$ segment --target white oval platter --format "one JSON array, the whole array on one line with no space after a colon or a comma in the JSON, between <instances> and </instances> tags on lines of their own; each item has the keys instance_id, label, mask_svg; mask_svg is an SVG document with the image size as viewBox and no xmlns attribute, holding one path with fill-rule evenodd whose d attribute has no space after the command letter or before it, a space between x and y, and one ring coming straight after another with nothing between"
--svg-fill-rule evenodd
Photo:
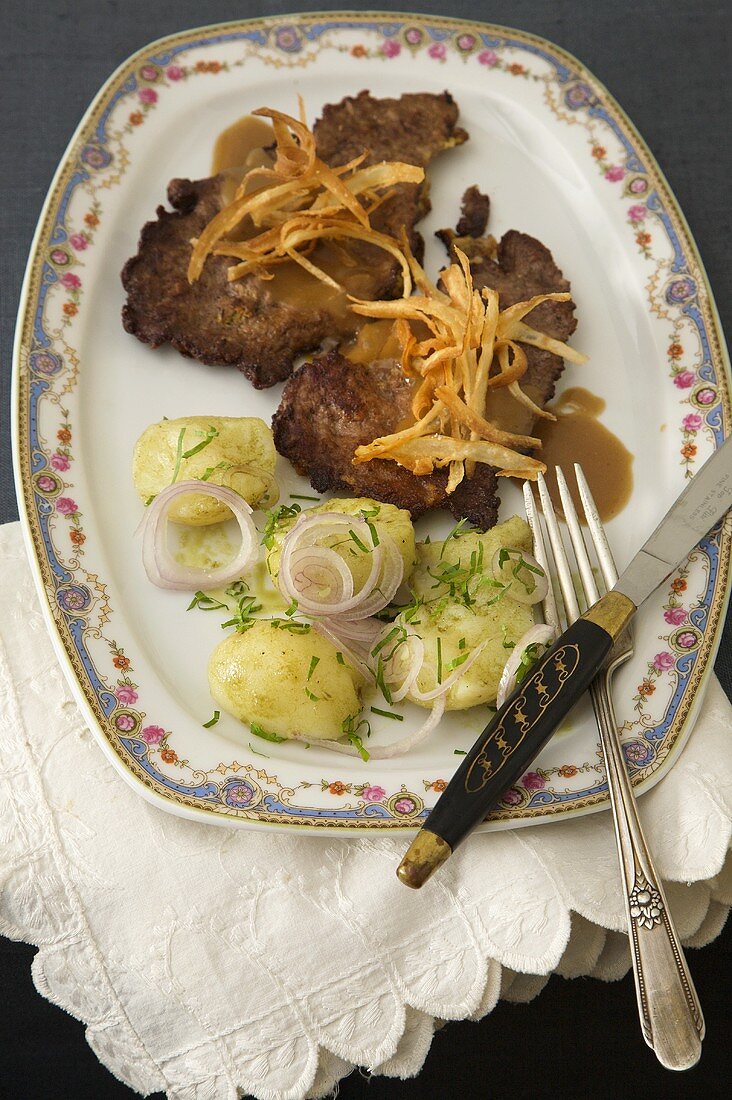
<instances>
[{"instance_id":1,"label":"white oval platter","mask_svg":"<svg viewBox=\"0 0 732 1100\"><path fill-rule=\"evenodd\" d=\"M69 145L49 192L31 252L19 317L15 359L14 459L23 520L41 596L62 665L103 749L128 781L163 810L218 824L356 835L414 830L436 799L489 714L477 711L449 718L427 743L406 757L368 764L298 744L253 744L250 732L227 715L212 729L202 727L213 711L206 678L207 658L222 632L217 617L186 611L187 595L159 591L147 583L133 536L141 510L129 476L132 445L147 423L184 414L272 416L281 389L257 392L236 372L196 365L170 349L150 350L122 331L120 271L172 177L208 175L213 138L230 122L263 104L292 112L301 93L311 121L325 104L368 87L377 96L448 89L458 102L470 141L437 161L430 173L433 210L421 227L427 242L426 265L436 272L444 258L432 230L455 223L461 192L474 182L492 195L491 232L517 228L544 240L571 281L580 325L573 342L590 356L588 366L567 370L562 385L584 385L607 401L604 421L636 456L631 504L609 525L609 537L621 568L697 468L730 431L729 366L712 296L689 229L651 153L612 97L578 61L544 40L506 28L427 17L357 15L348 13L269 19L199 29L153 43L124 63L97 95ZM711 669L727 600L730 529L720 525L638 616L635 657L616 679L616 706L634 785L643 792L672 765L688 733ZM515 827L585 814L607 806L607 789L591 710L582 703L486 824L487 828ZM282 462L283 495L311 490ZM516 486L503 486L502 517L522 510ZM374 743L394 736L393 722L374 723ZM434 519L418 530L443 530Z\"/></svg>"}]
</instances>

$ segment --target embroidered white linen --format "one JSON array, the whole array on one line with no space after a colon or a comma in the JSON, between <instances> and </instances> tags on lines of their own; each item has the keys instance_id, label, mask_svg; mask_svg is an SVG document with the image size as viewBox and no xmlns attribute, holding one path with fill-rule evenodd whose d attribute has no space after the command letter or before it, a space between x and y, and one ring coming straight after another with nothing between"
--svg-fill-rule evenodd
<instances>
[{"instance_id":1,"label":"embroidered white linen","mask_svg":"<svg viewBox=\"0 0 732 1100\"><path fill-rule=\"evenodd\" d=\"M0 933L38 945L32 973L39 993L86 1023L88 1043L111 1072L141 1094L161 1089L173 1100L232 1100L242 1093L269 1100L323 1096L357 1064L380 1074L407 1077L420 1071L438 1020L477 1018L491 1011L499 997L526 1001L539 992L551 972L617 980L630 965L610 814L471 838L425 890L413 894L398 883L394 871L404 840L335 840L223 829L180 820L147 804L119 778L87 730L55 659L38 604L17 523L0 528L3 579L0 589ZM641 813L683 942L700 947L718 936L732 902L732 858L726 861L732 823L732 744L728 736L731 706L714 680L693 734L674 769L641 802Z\"/></svg>"}]
</instances>

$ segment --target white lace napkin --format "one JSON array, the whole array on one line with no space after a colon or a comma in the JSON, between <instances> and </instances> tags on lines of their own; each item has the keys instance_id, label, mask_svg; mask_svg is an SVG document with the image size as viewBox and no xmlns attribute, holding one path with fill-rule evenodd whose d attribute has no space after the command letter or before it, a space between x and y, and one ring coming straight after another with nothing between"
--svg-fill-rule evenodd
<instances>
[{"instance_id":1,"label":"white lace napkin","mask_svg":"<svg viewBox=\"0 0 732 1100\"><path fill-rule=\"evenodd\" d=\"M56 662L45 628L16 523L0 530L0 933L38 945L32 973L39 993L86 1023L88 1043L111 1072L141 1094L161 1089L176 1100L234 1100L238 1091L266 1100L323 1096L357 1064L380 1074L407 1077L420 1071L438 1020L477 1018L491 1011L499 998L530 1000L553 972L618 979L630 965L610 814L473 837L419 894L401 887L393 873L404 840L336 840L230 830L184 821L151 807L118 777L85 726ZM732 743L729 738L730 706L714 680L695 732L672 772L641 801L641 812L683 941L698 947L717 937L732 902L732 857L725 865L732 820Z\"/></svg>"}]
</instances>

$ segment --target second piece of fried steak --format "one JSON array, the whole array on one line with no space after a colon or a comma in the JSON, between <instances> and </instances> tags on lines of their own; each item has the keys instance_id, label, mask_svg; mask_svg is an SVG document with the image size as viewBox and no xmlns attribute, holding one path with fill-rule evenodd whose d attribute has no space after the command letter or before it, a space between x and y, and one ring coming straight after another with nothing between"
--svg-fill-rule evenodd
<instances>
[{"instance_id":1,"label":"second piece of fried steak","mask_svg":"<svg viewBox=\"0 0 732 1100\"><path fill-rule=\"evenodd\" d=\"M355 447L392 432L410 413L410 388L398 364L390 360L364 366L352 362L335 352L304 364L289 381L272 424L278 451L293 462L300 473L307 474L317 491L342 490L392 503L408 509L415 518L430 509L447 506L456 518L465 518L485 530L497 521L496 471L484 464L477 464L472 478L466 478L450 496L446 495L446 470L419 478L393 461L377 459L355 466L352 461ZM465 195L459 228L464 236L446 230L439 234L453 254L455 245L469 255L475 286L497 289L501 308L543 293L569 291L569 286L545 245L534 238L511 229L498 243L483 234L488 216L488 199L472 187ZM546 404L553 396L555 384L563 368L563 359L542 350L524 345L529 365L521 386L539 406ZM568 340L576 325L573 303L549 303L538 306L530 316L531 325L562 341ZM528 433L534 418L507 393L501 400L501 426Z\"/></svg>"},{"instance_id":2,"label":"second piece of fried steak","mask_svg":"<svg viewBox=\"0 0 732 1100\"><path fill-rule=\"evenodd\" d=\"M212 365L229 365L241 369L258 389L288 378L297 355L318 347L324 339L337 333L332 316L322 308L299 308L273 298L264 281L252 275L231 283L226 279L231 258L210 255L198 282L190 286L186 277L192 241L221 207L220 179L215 177L197 181L172 180L167 193L173 211L158 207L156 220L144 225L136 255L127 262L121 276L128 297L123 310L124 329L155 348L168 342L184 355ZM458 108L449 94L406 94L397 99L378 99L365 92L325 108L314 128L319 156L332 166L339 166L368 149L367 164L395 158L425 167L436 154L467 139L467 134L457 126ZM429 208L426 185L399 185L372 217L373 227L397 237L404 225L418 254L423 243L413 226ZM374 297L387 297L401 292L398 268L389 255L367 245L370 250Z\"/></svg>"}]
</instances>

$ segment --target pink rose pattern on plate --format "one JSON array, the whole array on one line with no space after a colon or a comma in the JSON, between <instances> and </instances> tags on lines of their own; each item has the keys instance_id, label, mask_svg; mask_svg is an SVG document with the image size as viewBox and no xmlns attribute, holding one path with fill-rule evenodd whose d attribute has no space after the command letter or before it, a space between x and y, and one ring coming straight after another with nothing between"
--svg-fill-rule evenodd
<instances>
[{"instance_id":1,"label":"pink rose pattern on plate","mask_svg":"<svg viewBox=\"0 0 732 1100\"><path fill-rule=\"evenodd\" d=\"M535 70L521 42L508 46L464 30L432 29L428 19L424 25L408 24L377 40L376 45L335 46L356 58L373 57L398 65L404 50L439 63L452 51L487 77L493 69L507 77L544 82L549 97L563 94L571 111L580 112L592 101L593 89L584 83L554 85ZM84 288L84 263L102 218L102 192L95 178L115 163L113 151L97 143L96 137L81 152L81 162L89 168L89 206L74 227L63 226L47 256L58 287L64 295L57 334L72 325L80 310ZM672 327L668 352L671 377L681 399L690 406L680 422L683 435L680 455L689 477L697 456L699 432L707 431L717 410L720 396L712 378L683 350L684 318L677 309L675 319L667 313ZM647 175L621 148L613 160L603 142L596 119L581 117L589 133L591 154L605 180L627 202L626 215L641 254L652 262L656 206L652 208ZM249 54L261 56L261 46L247 43L244 56L231 62L212 58L191 62L192 46L185 51L186 64L174 59L162 67L151 61L140 64L136 83L119 98L127 101L128 112L120 135L131 136L160 101L177 84L202 75L216 75L244 65ZM34 486L52 502L57 523L65 521L74 556L66 563L72 567L82 553L85 537L72 483L61 480L73 470L72 431L68 409L64 409L53 448L47 453L47 468L35 476ZM686 660L700 646L700 632L689 626L689 611L679 603L686 579L683 572L674 580L663 617L671 633L662 639L669 648L661 648L649 664L635 699L641 725L653 720L644 708L661 676L677 677L677 662ZM130 677L131 663L113 641L109 643L114 667L121 675L110 693L118 705L111 718L119 732L132 735L158 756L158 766L189 767L167 743L172 734L154 723L143 725L144 713L132 710L140 696ZM334 798L357 795L363 806L381 807L393 817L414 814L421 802L405 788L396 796L377 784L348 785L338 780L322 781ZM542 771L528 771L503 799L506 807L522 807L544 791L551 777L558 776L564 780L599 769L596 764L586 763ZM272 64L301 64L301 59L286 57L302 51L304 39L298 26L275 26L268 39L269 47L279 54ZM74 387L77 369L73 349L66 344L66 354L36 353L39 371L52 376L63 365L64 394ZM697 292L693 278L677 277L666 291L668 304L689 299ZM247 788L247 805L253 805L256 785L250 775L240 786ZM439 794L446 780L425 780L425 787ZM651 749L632 754L639 760L655 750ZM243 767L235 762L225 768L235 773ZM323 28L317 33L326 41Z\"/></svg>"}]
</instances>

